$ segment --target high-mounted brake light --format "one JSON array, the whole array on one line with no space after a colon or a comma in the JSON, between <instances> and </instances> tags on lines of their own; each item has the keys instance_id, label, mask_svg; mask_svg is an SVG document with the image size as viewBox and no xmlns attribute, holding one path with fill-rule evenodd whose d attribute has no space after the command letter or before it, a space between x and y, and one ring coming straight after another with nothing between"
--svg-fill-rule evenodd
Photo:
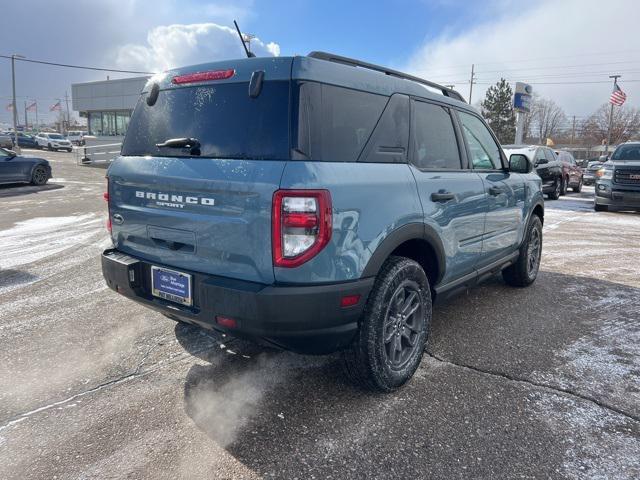
<instances>
[{"instance_id":1,"label":"high-mounted brake light","mask_svg":"<svg viewBox=\"0 0 640 480\"><path fill-rule=\"evenodd\" d=\"M215 80L221 80L230 78L235 75L235 69L229 69L227 70L207 71L188 74L176 76L172 78L172 83L177 84L183 84L201 82Z\"/></svg>"},{"instance_id":2,"label":"high-mounted brake light","mask_svg":"<svg viewBox=\"0 0 640 480\"><path fill-rule=\"evenodd\" d=\"M330 193L326 190L279 190L274 193L272 217L272 242L274 266L290 268L301 265L317 255L328 243L331 237L332 225L332 210Z\"/></svg>"}]
</instances>

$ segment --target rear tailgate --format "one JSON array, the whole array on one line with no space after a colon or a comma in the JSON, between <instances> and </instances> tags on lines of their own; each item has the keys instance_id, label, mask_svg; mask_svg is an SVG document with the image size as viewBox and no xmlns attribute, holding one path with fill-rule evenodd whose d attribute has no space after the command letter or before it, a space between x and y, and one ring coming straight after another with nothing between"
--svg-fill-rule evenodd
<instances>
[{"instance_id":1,"label":"rear tailgate","mask_svg":"<svg viewBox=\"0 0 640 480\"><path fill-rule=\"evenodd\" d=\"M112 235L118 249L160 265L264 283L273 283L271 240L271 205L273 192L277 190L285 161L163 158L120 157L109 170L110 211L112 220Z\"/></svg>"},{"instance_id":2,"label":"rear tailgate","mask_svg":"<svg viewBox=\"0 0 640 480\"><path fill-rule=\"evenodd\" d=\"M274 282L271 246L271 204L289 154L290 58L252 58L198 66L151 77L133 114L122 149L122 156L115 160L108 171L112 236L119 250L158 264L180 269L269 284ZM249 79L263 77L258 89Z\"/></svg>"}]
</instances>

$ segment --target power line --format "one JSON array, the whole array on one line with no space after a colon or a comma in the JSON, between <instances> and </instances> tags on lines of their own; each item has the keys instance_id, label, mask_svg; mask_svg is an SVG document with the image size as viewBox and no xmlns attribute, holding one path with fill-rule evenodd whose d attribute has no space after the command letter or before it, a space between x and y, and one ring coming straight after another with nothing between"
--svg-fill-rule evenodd
<instances>
[{"instance_id":1,"label":"power line","mask_svg":"<svg viewBox=\"0 0 640 480\"><path fill-rule=\"evenodd\" d=\"M32 63L48 65L69 68L108 72L121 73L141 74L152 75L155 73L153 72L136 71L128 70L110 69L108 68L92 67L52 62L37 60L16 57L15 60ZM0 59L1 58L11 59L11 56L4 55L0 55Z\"/></svg>"}]
</instances>

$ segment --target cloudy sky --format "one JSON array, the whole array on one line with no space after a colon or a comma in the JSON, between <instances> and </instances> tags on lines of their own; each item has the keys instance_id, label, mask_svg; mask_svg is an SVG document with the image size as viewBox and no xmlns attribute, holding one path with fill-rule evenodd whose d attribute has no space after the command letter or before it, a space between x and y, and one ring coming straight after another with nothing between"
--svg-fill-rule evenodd
<instances>
[{"instance_id":1,"label":"cloudy sky","mask_svg":"<svg viewBox=\"0 0 640 480\"><path fill-rule=\"evenodd\" d=\"M32 59L118 69L152 71L242 55L241 46L234 35L232 19L237 19L244 31L258 35L252 46L258 55L284 55L305 54L313 50L325 50L399 68L447 84L452 84L468 98L471 63L475 63L477 83L474 87L473 104L482 98L487 87L503 76L510 81L527 81L543 96L552 98L565 109L566 115L582 119L607 100L611 89L608 74L619 73L630 105L640 107L640 37L637 24L640 17L639 0L553 0L530 1L504 0L392 0L384 2L331 0L266 1L254 0L213 1L201 0L21 0L4 6L0 54L18 53ZM27 100L36 99L41 113L69 91L71 83L127 76L122 74L77 70L18 62L17 67L17 91L19 108ZM0 58L0 122L10 121L10 113L4 109L11 96L10 61Z\"/></svg>"}]
</instances>

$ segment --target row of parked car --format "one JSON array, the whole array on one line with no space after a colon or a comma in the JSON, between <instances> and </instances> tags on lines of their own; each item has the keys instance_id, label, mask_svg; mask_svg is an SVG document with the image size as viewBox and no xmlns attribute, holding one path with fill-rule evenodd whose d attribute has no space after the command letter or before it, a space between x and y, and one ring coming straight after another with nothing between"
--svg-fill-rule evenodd
<instances>
[{"instance_id":1,"label":"row of parked car","mask_svg":"<svg viewBox=\"0 0 640 480\"><path fill-rule=\"evenodd\" d=\"M55 133L41 132L33 135L22 132L17 132L17 142L19 147L27 148L46 149L53 151L64 150L71 152L73 145L83 145L86 132L80 131L70 131L65 135ZM15 147L16 135L12 132L0 133L0 147L10 149Z\"/></svg>"}]
</instances>

